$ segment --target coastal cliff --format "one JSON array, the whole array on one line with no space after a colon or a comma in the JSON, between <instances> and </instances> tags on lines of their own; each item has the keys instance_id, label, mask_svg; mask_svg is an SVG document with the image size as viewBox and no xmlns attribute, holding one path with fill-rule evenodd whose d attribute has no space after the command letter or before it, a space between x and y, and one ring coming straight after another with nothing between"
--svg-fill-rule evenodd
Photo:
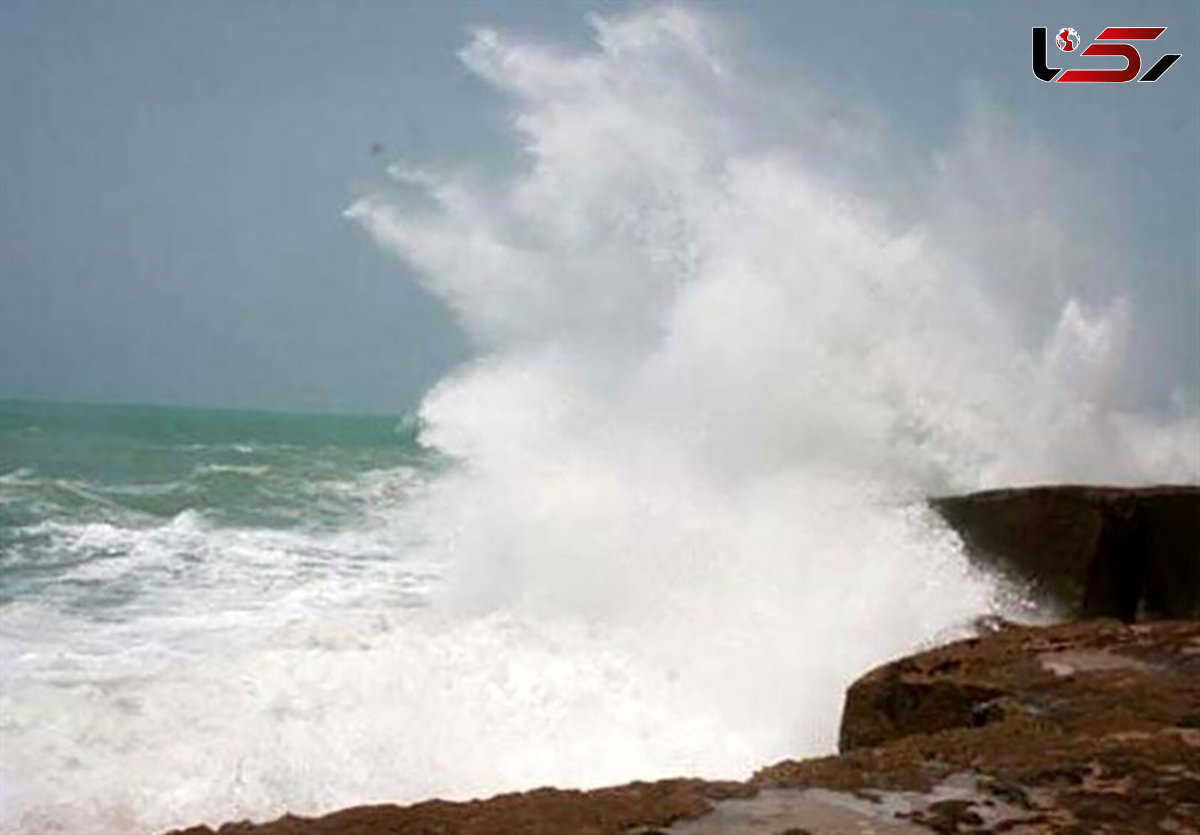
<instances>
[{"instance_id":1,"label":"coastal cliff","mask_svg":"<svg viewBox=\"0 0 1200 835\"><path fill-rule=\"evenodd\" d=\"M524 832L533 835L840 835L844 833L1115 833L1200 833L1200 620L1196 620L1200 571L1200 487L1118 488L1050 487L998 491L933 500L975 558L1029 584L1064 611L1086 619L1042 628L984 621L977 636L892 662L866 673L846 691L838 756L771 764L742 783L679 779L585 791L546 788L469 802L430 801L406 807L387 805L359 807L316 818L286 817L264 824L243 822L173 831L172 835L489 835Z\"/></svg>"},{"instance_id":2,"label":"coastal cliff","mask_svg":"<svg viewBox=\"0 0 1200 835\"><path fill-rule=\"evenodd\" d=\"M930 502L962 539L973 559L1031 586L1033 593L1072 617L1114 617L1128 622L1138 619L1200 617L1200 486L1164 486L1140 488L1076 486L1049 486L988 491L935 499Z\"/></svg>"}]
</instances>

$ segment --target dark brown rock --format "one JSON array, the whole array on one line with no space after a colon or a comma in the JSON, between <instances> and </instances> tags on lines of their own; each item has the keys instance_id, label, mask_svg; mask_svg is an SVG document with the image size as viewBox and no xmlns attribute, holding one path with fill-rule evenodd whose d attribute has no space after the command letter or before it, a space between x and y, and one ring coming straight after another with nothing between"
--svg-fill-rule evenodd
<instances>
[{"instance_id":1,"label":"dark brown rock","mask_svg":"<svg viewBox=\"0 0 1200 835\"><path fill-rule=\"evenodd\" d=\"M933 506L961 536L972 556L1031 585L1037 595L1050 599L1072 617L1114 617L1128 622L1139 619L1200 617L1200 486L1166 486L1141 488L1054 486L996 490L931 500Z\"/></svg>"},{"instance_id":2,"label":"dark brown rock","mask_svg":"<svg viewBox=\"0 0 1200 835\"><path fill-rule=\"evenodd\" d=\"M1063 728L1101 731L1113 727L1188 727L1200 702L1200 621L1180 621L1128 626L1109 619L1046 627L1011 626L986 637L965 640L881 666L854 682L846 693L840 736L842 753L918 735L957 729L982 729L995 723L1053 723Z\"/></svg>"},{"instance_id":3,"label":"dark brown rock","mask_svg":"<svg viewBox=\"0 0 1200 835\"><path fill-rule=\"evenodd\" d=\"M937 832L1121 833L1200 832L1200 732L1190 726L1200 703L1200 621L1165 621L1133 625L1103 619L1045 628L1010 627L982 638L963 641L881 667L854 683L848 692L842 732L843 741L870 740L874 747L851 747L838 757L778 764L755 775L757 785L930 792L954 776L969 775L974 787L947 803L940 799L905 815L908 821ZM961 688L961 698L943 697L952 708L943 721L922 722L926 703L896 701L889 695L898 686L920 690L937 684L943 691ZM977 726L959 707L974 700L981 691L1000 693L990 702L1007 706L990 722Z\"/></svg>"},{"instance_id":4,"label":"dark brown rock","mask_svg":"<svg viewBox=\"0 0 1200 835\"><path fill-rule=\"evenodd\" d=\"M930 733L951 728L986 724L984 707L995 703L1002 691L961 681L940 680L937 675L916 674L904 663L883 668L876 677L861 679L851 687L845 702L839 739L840 750L845 751L879 744L893 738L919 733Z\"/></svg>"},{"instance_id":5,"label":"dark brown rock","mask_svg":"<svg viewBox=\"0 0 1200 835\"><path fill-rule=\"evenodd\" d=\"M754 789L744 784L678 779L586 791L545 788L468 802L429 801L406 807L387 805L355 807L317 818L304 818L288 815L273 822L258 824L246 822L224 824L215 830L216 835L510 835L515 832L536 835L622 835L628 832L649 833L680 820L699 817L711 809L713 801L753 794ZM215 835L211 828L203 826L174 831L168 835Z\"/></svg>"}]
</instances>

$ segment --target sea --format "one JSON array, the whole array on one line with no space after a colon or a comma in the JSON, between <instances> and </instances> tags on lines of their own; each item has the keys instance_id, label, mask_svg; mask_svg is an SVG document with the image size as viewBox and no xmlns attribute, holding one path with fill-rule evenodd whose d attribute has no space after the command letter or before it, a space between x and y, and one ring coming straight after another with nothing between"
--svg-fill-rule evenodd
<instances>
[{"instance_id":1,"label":"sea","mask_svg":"<svg viewBox=\"0 0 1200 835\"><path fill-rule=\"evenodd\" d=\"M343 214L447 307L474 350L403 414L368 417L6 401L0 404L0 832L11 833L150 833L184 825L321 813L358 804L476 797L545 785L586 787L681 775L740 779L772 761L834 752L844 688L877 663L968 632L976 617L1047 618L1021 589L975 565L925 500L932 495L1045 482L1138 484L1200 481L1200 414L1194 381L1168 379L1148 352L1172 339L1156 334L1097 215L1056 203L1072 166L1018 136L981 102L930 150L891 134L884 116L753 64L714 11L668 3L590 17L591 40L563 45L480 27L458 55L509 118L491 121L508 155L400 160Z\"/></svg>"},{"instance_id":2,"label":"sea","mask_svg":"<svg viewBox=\"0 0 1200 835\"><path fill-rule=\"evenodd\" d=\"M841 684L887 646L906 646L873 633L879 600L859 596L826 557L768 571L775 557L748 561L733 573L699 542L664 543L661 564L638 566L637 538L612 508L600 511L613 542L578 526L616 484L559 481L558 486L591 496L525 496L541 506L515 527L468 520L486 506L447 511L435 488L451 486L454 501L488 501L455 480L479 477L422 441L420 420L398 416L368 417L2 400L0 416L0 810L5 832L139 832L198 822L317 813L356 803L459 797L544 784L587 785L680 774L739 777L772 756L830 749ZM885 567L860 572L880 583L912 585L890 571L921 576L922 600L885 603L916 624L908 640L965 629L967 616L989 610L988 585L960 561L947 534L913 508L898 507L889 523L930 539L937 572ZM469 559L455 553L472 528L486 537L545 536L555 553L511 554L498 542ZM820 583L849 610L833 622L805 624L813 596L799 582ZM631 511L634 526L653 525L673 496L639 496L665 506ZM831 655L822 645L848 626L850 645ZM417 515L439 518L451 535L433 537ZM456 571L483 552L498 564ZM938 598L950 588L966 597L948 604ZM940 607L933 620L915 609L935 603Z\"/></svg>"},{"instance_id":3,"label":"sea","mask_svg":"<svg viewBox=\"0 0 1200 835\"><path fill-rule=\"evenodd\" d=\"M363 417L0 400L0 739L0 806L6 826L25 818L26 801L41 809L75 803L81 814L35 813L25 824L40 831L105 831L114 826L136 828L146 810L173 800L147 800L145 779L174 772L182 763L160 759L192 727L198 760L223 761L199 750L216 742L192 709L207 702L213 720L235 707L229 697L205 688L180 700L149 695L169 672L236 655L322 619L321 612L398 612L425 605L428 586L438 569L412 558L401 507L439 468L438 456L417 443L415 422L399 417ZM94 817L106 804L89 796L101 774L122 777L104 790L131 794L111 805L130 812ZM186 765L174 791L186 791ZM131 771L126 754L143 764Z\"/></svg>"}]
</instances>

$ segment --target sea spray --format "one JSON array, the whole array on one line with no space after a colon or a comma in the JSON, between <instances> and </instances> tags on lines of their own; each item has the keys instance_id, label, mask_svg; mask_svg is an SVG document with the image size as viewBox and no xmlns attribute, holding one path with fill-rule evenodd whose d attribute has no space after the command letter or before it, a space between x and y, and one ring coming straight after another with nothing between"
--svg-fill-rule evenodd
<instances>
[{"instance_id":1,"label":"sea spray","mask_svg":"<svg viewBox=\"0 0 1200 835\"><path fill-rule=\"evenodd\" d=\"M995 605L993 587L966 567L956 543L920 503L930 493L1036 481L1194 479L1199 467L1195 414L1166 422L1120 413L1123 353L1133 327L1131 307L1099 257L1067 264L1061 247L1100 249L1093 230L1044 214L1056 205L1044 179L1060 168L1005 139L1002 122L977 110L953 146L927 163L929 184L897 207L859 174L858 158L880 150L828 139L856 135L853 117L824 109L812 114L784 107L735 71L710 19L681 7L661 6L594 21L595 48L570 54L487 29L461 53L466 65L509 99L523 164L493 181L398 165L401 189L414 188L426 199L367 197L349 210L381 243L399 253L454 310L479 346L480 359L443 382L424 402L425 440L458 460L458 469L430 489L427 542L454 557L438 601L466 612L515 612L550 623L579 618L597 626L648 681L665 677L684 694L676 705L701 705L749 755L724 773L770 757L829 750L842 685L871 664Z\"/></svg>"},{"instance_id":2,"label":"sea spray","mask_svg":"<svg viewBox=\"0 0 1200 835\"><path fill-rule=\"evenodd\" d=\"M326 527L257 523L186 508L159 520L108 518L56 523L28 534L71 559L58 589L4 606L2 798L5 831L131 829L322 811L358 803L470 796L547 784L590 785L681 774L738 777L773 759L831 751L843 687L872 664L960 629L974 616L1000 607L994 582L970 570L955 538L921 502L930 493L1036 480L1148 480L1198 477L1195 414L1167 423L1120 411L1123 349L1138 323L1112 276L1072 269L1049 256L1064 238L1096 243L1050 214L1031 224L1008 208L1045 175L992 122L972 116L957 143L927 163L928 187L918 193L883 180L891 147L872 122L821 104L811 90L791 98L747 75L709 18L678 6L652 6L624 16L594 18L595 43L574 53L481 29L462 53L467 66L508 99L521 156L516 171L482 179L431 166L396 165L399 186L360 201L348 213L415 267L477 342L477 358L442 381L421 405L422 441L445 460L416 460L334 479L308 474L311 508L355 508ZM334 456L334 446L283 451L268 461L244 453L190 462L177 491L266 484L286 461ZM82 595L117 579L125 593L100 605Z\"/></svg>"}]
</instances>

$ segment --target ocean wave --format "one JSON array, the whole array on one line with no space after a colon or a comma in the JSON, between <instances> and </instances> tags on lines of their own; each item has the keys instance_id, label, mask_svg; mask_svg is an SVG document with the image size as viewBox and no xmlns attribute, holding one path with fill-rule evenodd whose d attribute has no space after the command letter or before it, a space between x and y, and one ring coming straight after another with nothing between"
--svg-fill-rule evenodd
<instances>
[{"instance_id":1,"label":"ocean wave","mask_svg":"<svg viewBox=\"0 0 1200 835\"><path fill-rule=\"evenodd\" d=\"M0 485L21 484L27 483L35 475L36 469L29 467L20 467L6 473L0 474Z\"/></svg>"}]
</instances>

